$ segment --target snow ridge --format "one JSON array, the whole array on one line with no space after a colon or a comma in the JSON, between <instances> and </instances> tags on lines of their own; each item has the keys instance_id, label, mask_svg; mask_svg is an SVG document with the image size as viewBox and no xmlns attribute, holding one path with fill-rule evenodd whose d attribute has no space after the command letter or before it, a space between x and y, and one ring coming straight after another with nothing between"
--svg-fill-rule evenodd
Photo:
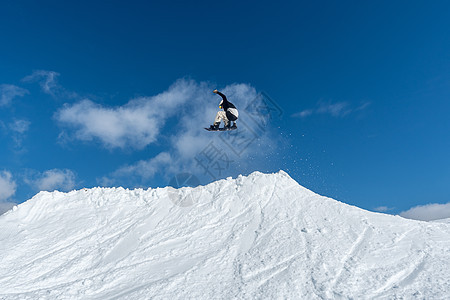
<instances>
[{"instance_id":1,"label":"snow ridge","mask_svg":"<svg viewBox=\"0 0 450 300\"><path fill-rule=\"evenodd\" d=\"M274 174L253 173L246 177L229 178L195 188L174 189L170 187L153 189L93 188L64 193L56 192L42 192L0 217L0 299L194 299L242 299L265 298L312 299L424 299L445 299L450 292L450 223L421 222L383 214L370 212L318 195L302 187L284 172Z\"/></svg>"}]
</instances>

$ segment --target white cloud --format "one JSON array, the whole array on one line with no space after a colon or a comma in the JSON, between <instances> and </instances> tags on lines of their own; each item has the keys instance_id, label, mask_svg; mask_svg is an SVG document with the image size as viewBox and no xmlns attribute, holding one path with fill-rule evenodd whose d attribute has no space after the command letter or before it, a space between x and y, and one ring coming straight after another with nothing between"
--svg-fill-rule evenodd
<instances>
[{"instance_id":1,"label":"white cloud","mask_svg":"<svg viewBox=\"0 0 450 300\"><path fill-rule=\"evenodd\" d=\"M430 204L421 206L417 206L410 209L406 211L400 213L400 216L411 219L427 221L435 220L439 219L450 218L450 203L445 204Z\"/></svg>"},{"instance_id":2,"label":"white cloud","mask_svg":"<svg viewBox=\"0 0 450 300\"><path fill-rule=\"evenodd\" d=\"M60 74L56 72L52 71L40 70L36 70L38 71L34 71L31 75L29 75L22 79L25 82L39 82L39 83L41 87L44 92L51 95L55 95L55 91L59 89L61 87L59 87L57 82L57 78Z\"/></svg>"},{"instance_id":3,"label":"white cloud","mask_svg":"<svg viewBox=\"0 0 450 300\"><path fill-rule=\"evenodd\" d=\"M50 95L56 99L81 99L77 93L67 90L62 86L58 82L58 77L61 75L58 73L53 71L41 70L38 70L27 76L22 79L23 82L37 82L40 86L43 92Z\"/></svg>"},{"instance_id":4,"label":"white cloud","mask_svg":"<svg viewBox=\"0 0 450 300\"><path fill-rule=\"evenodd\" d=\"M14 132L19 134L23 134L28 130L31 123L29 121L25 120L14 120L14 122L10 124L9 123L9 128Z\"/></svg>"},{"instance_id":5,"label":"white cloud","mask_svg":"<svg viewBox=\"0 0 450 300\"><path fill-rule=\"evenodd\" d=\"M0 120L0 132L8 136L8 141L11 141L15 154L20 154L27 151L22 145L25 137L26 137L26 133L29 129L31 123L27 120L21 119L17 119L7 124Z\"/></svg>"},{"instance_id":6,"label":"white cloud","mask_svg":"<svg viewBox=\"0 0 450 300\"><path fill-rule=\"evenodd\" d=\"M17 86L6 84L1 84L0 87L0 107L5 106L11 103L13 99L17 97L21 97L29 93L26 89L21 88Z\"/></svg>"},{"instance_id":7,"label":"white cloud","mask_svg":"<svg viewBox=\"0 0 450 300\"><path fill-rule=\"evenodd\" d=\"M300 112L296 113L291 116L296 117L304 118L309 116L313 114L314 112L314 110L310 109L306 109L308 110L304 110Z\"/></svg>"},{"instance_id":8,"label":"white cloud","mask_svg":"<svg viewBox=\"0 0 450 300\"><path fill-rule=\"evenodd\" d=\"M350 106L347 102L339 102L337 103L320 103L319 107L316 111L317 113L322 114L329 114L335 117L341 117L346 115L350 113L351 109L347 108Z\"/></svg>"},{"instance_id":9,"label":"white cloud","mask_svg":"<svg viewBox=\"0 0 450 300\"><path fill-rule=\"evenodd\" d=\"M315 109L307 109L297 113L290 115L293 117L305 118L317 114L330 115L334 117L343 117L353 113L365 110L370 104L370 102L364 102L360 105L356 107L352 107L348 102L326 103L321 101Z\"/></svg>"},{"instance_id":10,"label":"white cloud","mask_svg":"<svg viewBox=\"0 0 450 300\"><path fill-rule=\"evenodd\" d=\"M371 103L369 102L363 102L360 106L357 107L352 111L356 111L355 112L364 110L369 107Z\"/></svg>"},{"instance_id":11,"label":"white cloud","mask_svg":"<svg viewBox=\"0 0 450 300\"><path fill-rule=\"evenodd\" d=\"M16 186L16 182L12 179L12 175L10 172L6 171L1 171L0 174L0 202L7 200L9 198L15 194L17 185Z\"/></svg>"},{"instance_id":12,"label":"white cloud","mask_svg":"<svg viewBox=\"0 0 450 300\"><path fill-rule=\"evenodd\" d=\"M84 100L72 105L67 105L56 113L55 117L59 121L61 125L74 129L74 138L84 141L98 140L105 146L109 148L122 148L131 147L137 149L141 149L154 142L155 142L163 126L168 118L180 113L182 109L181 105L189 105L192 110L196 109L194 104L195 100L196 91L198 87L193 81L185 80L179 80L169 88L169 90L153 97L143 97L131 100L126 104L122 106L112 107L108 107L97 104L89 100Z\"/></svg>"},{"instance_id":13,"label":"white cloud","mask_svg":"<svg viewBox=\"0 0 450 300\"><path fill-rule=\"evenodd\" d=\"M35 188L40 191L51 191L55 190L68 191L72 190L75 186L75 174L71 170L65 169L51 169L53 170L48 170L42 173L33 172L28 178L25 178L25 182L29 184Z\"/></svg>"}]
</instances>

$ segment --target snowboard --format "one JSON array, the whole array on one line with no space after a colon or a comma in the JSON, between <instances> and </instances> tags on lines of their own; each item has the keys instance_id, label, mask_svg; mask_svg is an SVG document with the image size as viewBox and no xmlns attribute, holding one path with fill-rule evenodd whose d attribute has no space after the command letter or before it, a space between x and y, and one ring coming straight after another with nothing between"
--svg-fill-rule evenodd
<instances>
[{"instance_id":1,"label":"snowboard","mask_svg":"<svg viewBox=\"0 0 450 300\"><path fill-rule=\"evenodd\" d=\"M236 128L238 127L232 128L232 127L230 128L221 128L217 129L205 128L204 129L208 131L230 131L238 129Z\"/></svg>"}]
</instances>

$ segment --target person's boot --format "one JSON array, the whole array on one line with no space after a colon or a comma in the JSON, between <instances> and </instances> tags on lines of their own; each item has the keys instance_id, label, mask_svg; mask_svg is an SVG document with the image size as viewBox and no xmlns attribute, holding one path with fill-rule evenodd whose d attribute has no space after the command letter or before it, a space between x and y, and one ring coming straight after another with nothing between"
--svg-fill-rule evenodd
<instances>
[{"instance_id":1,"label":"person's boot","mask_svg":"<svg viewBox=\"0 0 450 300\"><path fill-rule=\"evenodd\" d=\"M219 124L215 123L212 125L210 125L210 129L213 130L219 130Z\"/></svg>"},{"instance_id":2,"label":"person's boot","mask_svg":"<svg viewBox=\"0 0 450 300\"><path fill-rule=\"evenodd\" d=\"M231 129L237 129L236 121L235 123L234 121L233 126L231 126Z\"/></svg>"},{"instance_id":3,"label":"person's boot","mask_svg":"<svg viewBox=\"0 0 450 300\"><path fill-rule=\"evenodd\" d=\"M231 122L227 122L229 123L225 124L224 128L227 130L229 130L231 127Z\"/></svg>"}]
</instances>

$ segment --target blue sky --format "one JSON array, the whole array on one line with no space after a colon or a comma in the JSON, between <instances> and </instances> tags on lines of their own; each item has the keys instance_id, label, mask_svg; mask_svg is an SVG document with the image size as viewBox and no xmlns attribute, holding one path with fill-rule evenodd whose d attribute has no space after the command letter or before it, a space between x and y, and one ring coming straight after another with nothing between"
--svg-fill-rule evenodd
<instances>
[{"instance_id":1,"label":"blue sky","mask_svg":"<svg viewBox=\"0 0 450 300\"><path fill-rule=\"evenodd\" d=\"M5 1L0 4L0 179L0 204L4 207L30 198L39 190L62 190L98 186L154 187L168 185L177 174L191 173L203 184L218 179L254 171L273 172L283 169L302 185L320 194L367 209L397 214L413 207L432 203L450 216L450 117L450 3L446 1L379 1L366 3L359 1L247 1L208 2L86 1ZM215 88L224 91L241 112L238 135L205 132L202 128L211 125L220 99L211 92Z\"/></svg>"}]
</instances>

